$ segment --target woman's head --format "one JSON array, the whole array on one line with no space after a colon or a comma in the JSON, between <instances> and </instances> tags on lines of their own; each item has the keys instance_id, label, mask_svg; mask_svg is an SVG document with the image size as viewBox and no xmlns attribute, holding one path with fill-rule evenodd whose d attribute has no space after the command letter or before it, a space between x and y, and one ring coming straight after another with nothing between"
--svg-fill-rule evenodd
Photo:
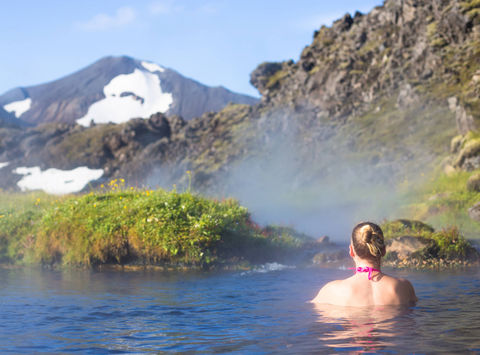
<instances>
[{"instance_id":1,"label":"woman's head","mask_svg":"<svg viewBox=\"0 0 480 355\"><path fill-rule=\"evenodd\" d=\"M381 257L384 256L386 251L385 246L383 233L381 229L378 225L371 222L362 222L355 226L352 232L352 244L355 252L361 259L365 259L374 262L379 262Z\"/></svg>"}]
</instances>

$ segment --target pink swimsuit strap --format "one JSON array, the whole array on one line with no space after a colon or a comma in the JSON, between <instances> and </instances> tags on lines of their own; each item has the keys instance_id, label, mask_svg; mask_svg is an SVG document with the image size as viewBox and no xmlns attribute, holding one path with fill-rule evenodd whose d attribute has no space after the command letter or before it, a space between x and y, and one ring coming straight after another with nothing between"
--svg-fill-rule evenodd
<instances>
[{"instance_id":1,"label":"pink swimsuit strap","mask_svg":"<svg viewBox=\"0 0 480 355\"><path fill-rule=\"evenodd\" d=\"M371 280L373 270L374 271L380 272L380 270L367 266L368 267L360 267L362 266L355 268L349 268L351 269L355 269L355 273L360 272L368 272L368 279Z\"/></svg>"}]
</instances>

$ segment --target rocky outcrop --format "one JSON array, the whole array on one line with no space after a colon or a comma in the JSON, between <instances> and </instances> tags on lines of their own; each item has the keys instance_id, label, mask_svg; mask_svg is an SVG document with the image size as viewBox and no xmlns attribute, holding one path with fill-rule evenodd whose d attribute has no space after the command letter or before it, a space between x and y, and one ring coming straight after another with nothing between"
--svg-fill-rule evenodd
<instances>
[{"instance_id":1,"label":"rocky outcrop","mask_svg":"<svg viewBox=\"0 0 480 355\"><path fill-rule=\"evenodd\" d=\"M417 253L421 251L425 248L430 245L429 241L427 239L405 235L406 236L396 237L391 239L386 243L387 249L390 254L386 259L397 258L403 260L409 258L412 254Z\"/></svg>"},{"instance_id":2,"label":"rocky outcrop","mask_svg":"<svg viewBox=\"0 0 480 355\"><path fill-rule=\"evenodd\" d=\"M472 171L480 168L480 138L466 136L464 137L455 138L452 142L451 145L454 153L451 159L454 168L461 170L468 171Z\"/></svg>"},{"instance_id":3,"label":"rocky outcrop","mask_svg":"<svg viewBox=\"0 0 480 355\"><path fill-rule=\"evenodd\" d=\"M193 183L199 186L207 186L212 183L211 174L227 164L237 152L237 146L233 143L233 126L242 124L252 107L231 105L224 110L224 116L211 113L194 120L187 122L178 116L168 117L162 114L155 114L147 119L135 119L123 124L95 125L88 128L76 125L62 124L48 124L25 130L21 129L0 129L0 162L9 162L8 168L0 169L0 188L15 188L15 182L21 178L12 171L19 166L38 166L42 168L72 169L79 166L104 169L104 180L96 181L97 185L111 178L125 178L131 185L170 186L183 183L182 177L187 170L196 171ZM225 146L229 148L217 155L217 150Z\"/></svg>"},{"instance_id":4,"label":"rocky outcrop","mask_svg":"<svg viewBox=\"0 0 480 355\"><path fill-rule=\"evenodd\" d=\"M434 82L452 74L446 72L442 62L444 52L473 40L471 21L458 3L450 2L386 1L384 5L376 8L366 15L358 13L353 17L348 14L334 23L331 28L323 27L315 33L313 43L304 49L298 62L290 65L275 63L275 66L262 64L256 71L265 73L270 71L270 81L267 75L263 75L263 80L252 80L262 93L269 95L268 99L278 105L285 103L308 105L321 117L327 113L332 118L340 118L352 114L360 114L369 108L370 104L383 95L395 95L399 107L405 107L419 99L416 94L417 88L423 87L425 82ZM273 81L278 85L265 92L265 83Z\"/></svg>"},{"instance_id":5,"label":"rocky outcrop","mask_svg":"<svg viewBox=\"0 0 480 355\"><path fill-rule=\"evenodd\" d=\"M396 221L385 222L382 227L386 241L386 246L385 265L395 267L424 268L446 268L477 264L480 262L480 255L473 245L462 237L457 228L444 229L440 231L436 231L430 226L420 221L401 219Z\"/></svg>"},{"instance_id":6,"label":"rocky outcrop","mask_svg":"<svg viewBox=\"0 0 480 355\"><path fill-rule=\"evenodd\" d=\"M457 97L450 97L448 100L449 109L455 114L455 119L457 127L458 132L463 135L467 134L468 132L476 130L476 128L473 117L472 115L467 113L467 112L463 106L459 105Z\"/></svg>"},{"instance_id":7,"label":"rocky outcrop","mask_svg":"<svg viewBox=\"0 0 480 355\"><path fill-rule=\"evenodd\" d=\"M476 173L469 177L469 178L467 181L467 186L466 186L468 191L476 192L480 192L480 173Z\"/></svg>"},{"instance_id":8,"label":"rocky outcrop","mask_svg":"<svg viewBox=\"0 0 480 355\"><path fill-rule=\"evenodd\" d=\"M479 222L480 222L480 202L477 203L468 209L468 213L470 217L471 218L476 221Z\"/></svg>"}]
</instances>

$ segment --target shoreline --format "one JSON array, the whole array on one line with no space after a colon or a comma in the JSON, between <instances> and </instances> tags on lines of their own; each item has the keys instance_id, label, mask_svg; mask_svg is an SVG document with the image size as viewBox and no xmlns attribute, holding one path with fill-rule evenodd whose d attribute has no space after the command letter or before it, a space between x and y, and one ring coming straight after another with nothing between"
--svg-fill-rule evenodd
<instances>
[{"instance_id":1,"label":"shoreline","mask_svg":"<svg viewBox=\"0 0 480 355\"><path fill-rule=\"evenodd\" d=\"M170 265L148 264L115 264L109 263L86 267L87 266L27 264L0 263L0 269L5 270L32 269L39 270L62 271L82 271L105 272L139 272L143 271L165 273L174 272L196 272L203 273L233 271L250 271L263 266L274 263L300 268L337 269L348 269L353 265L348 259L334 261L317 263L313 262L289 263L288 260L272 261L266 261L262 263L229 263L205 266ZM464 271L474 269L480 269L480 261L473 261L475 262L460 260L453 261L435 260L430 260L421 262L417 260L409 263L404 261L397 261L393 262L389 261L382 263L382 267L389 270L402 271L428 271L433 272L456 271Z\"/></svg>"}]
</instances>

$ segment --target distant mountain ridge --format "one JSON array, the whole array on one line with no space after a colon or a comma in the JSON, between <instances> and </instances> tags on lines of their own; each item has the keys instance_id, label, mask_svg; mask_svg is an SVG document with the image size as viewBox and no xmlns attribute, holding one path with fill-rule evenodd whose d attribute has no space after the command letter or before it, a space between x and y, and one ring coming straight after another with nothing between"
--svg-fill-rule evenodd
<instances>
[{"instance_id":1,"label":"distant mountain ridge","mask_svg":"<svg viewBox=\"0 0 480 355\"><path fill-rule=\"evenodd\" d=\"M73 123L83 118L79 123L87 124L91 121L109 123L109 117L104 116L110 114L112 118L126 120L139 117L147 117L154 113L161 112L167 115L178 115L187 120L200 116L206 112L217 112L230 102L234 103L253 104L259 101L252 97L232 92L223 87L209 87L186 77L171 69L165 68L151 62L138 60L127 56L115 57L110 56L101 59L89 66L74 73L48 83L34 86L14 88L0 96L0 107L16 116L20 121L35 125L52 122Z\"/></svg>"}]
</instances>

